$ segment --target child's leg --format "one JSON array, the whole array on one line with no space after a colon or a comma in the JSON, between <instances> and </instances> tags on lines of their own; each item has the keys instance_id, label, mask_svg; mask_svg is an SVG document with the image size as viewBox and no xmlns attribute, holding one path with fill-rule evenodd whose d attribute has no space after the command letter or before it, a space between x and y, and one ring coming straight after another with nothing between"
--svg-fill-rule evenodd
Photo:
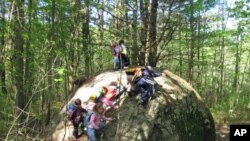
<instances>
[{"instance_id":1,"label":"child's leg","mask_svg":"<svg viewBox=\"0 0 250 141\"><path fill-rule=\"evenodd\" d=\"M90 141L96 141L95 133L95 129L93 128L88 128L87 131L88 136Z\"/></svg>"},{"instance_id":2,"label":"child's leg","mask_svg":"<svg viewBox=\"0 0 250 141\"><path fill-rule=\"evenodd\" d=\"M78 129L79 125L74 123L73 122L74 129L73 130L73 134L74 138L78 138Z\"/></svg>"},{"instance_id":3,"label":"child's leg","mask_svg":"<svg viewBox=\"0 0 250 141\"><path fill-rule=\"evenodd\" d=\"M148 86L144 79L145 78L140 78L138 82L137 81L137 85L140 91L141 95L141 105L145 106L147 104L149 97L149 91Z\"/></svg>"},{"instance_id":4,"label":"child's leg","mask_svg":"<svg viewBox=\"0 0 250 141\"><path fill-rule=\"evenodd\" d=\"M119 69L119 59L116 55L114 58L114 70Z\"/></svg>"},{"instance_id":5,"label":"child's leg","mask_svg":"<svg viewBox=\"0 0 250 141\"><path fill-rule=\"evenodd\" d=\"M141 105L145 106L147 104L149 97L149 93L146 88L142 87L140 87L141 97Z\"/></svg>"}]
</instances>

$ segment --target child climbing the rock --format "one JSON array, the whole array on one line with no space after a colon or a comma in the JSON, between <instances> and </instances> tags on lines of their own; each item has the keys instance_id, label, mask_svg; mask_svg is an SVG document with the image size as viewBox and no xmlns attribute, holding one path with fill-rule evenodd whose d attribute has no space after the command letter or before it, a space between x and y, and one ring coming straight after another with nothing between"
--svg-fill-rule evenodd
<instances>
[{"instance_id":1,"label":"child climbing the rock","mask_svg":"<svg viewBox=\"0 0 250 141\"><path fill-rule=\"evenodd\" d=\"M129 88L129 93L131 93L131 91L135 91L136 89L140 92L141 96L141 99L140 104L144 107L146 106L148 101L150 97L154 99L157 95L155 90L155 86L156 84L154 80L153 81L153 77L156 77L161 75L160 73L156 73L150 66L147 66L142 68L138 67L128 69L126 72L130 89Z\"/></svg>"},{"instance_id":2,"label":"child climbing the rock","mask_svg":"<svg viewBox=\"0 0 250 141\"><path fill-rule=\"evenodd\" d=\"M84 131L83 118L83 113L87 113L87 111L83 108L81 104L82 104L81 100L78 98L76 99L75 99L73 103L69 104L69 106L67 108L67 114L68 120L70 120L73 125L74 129L73 130L73 136L74 140L78 140L76 139L79 138L81 134L79 136L78 131L79 125L81 125L82 131L82 135Z\"/></svg>"},{"instance_id":3,"label":"child climbing the rock","mask_svg":"<svg viewBox=\"0 0 250 141\"><path fill-rule=\"evenodd\" d=\"M93 95L92 93L92 96L96 96L96 98L95 103L99 103L102 104L105 109L109 109L110 108L114 109L118 109L118 105L117 107L114 103L114 102L113 98L111 101L112 96L111 95L114 93L111 93L108 86L102 86L102 87L97 89ZM108 94L110 97L107 97Z\"/></svg>"},{"instance_id":4,"label":"child climbing the rock","mask_svg":"<svg viewBox=\"0 0 250 141\"><path fill-rule=\"evenodd\" d=\"M105 121L109 121L113 120L112 118L108 118L103 115L104 111L104 109L102 105L103 104L97 103L94 108L93 111L92 115L90 117L87 130L87 133L90 141L96 141L96 134L98 134L102 133L103 130L106 124Z\"/></svg>"},{"instance_id":5,"label":"child climbing the rock","mask_svg":"<svg viewBox=\"0 0 250 141\"><path fill-rule=\"evenodd\" d=\"M114 101L120 97L126 90L127 89L123 86L121 85L117 85L119 84L115 81L112 81L107 87L106 85L107 91L104 96L106 98L111 101Z\"/></svg>"},{"instance_id":6,"label":"child climbing the rock","mask_svg":"<svg viewBox=\"0 0 250 141\"><path fill-rule=\"evenodd\" d=\"M108 91L108 88L104 86L103 86L99 88L96 88L93 93L90 97L88 101L87 102L86 108L88 112L88 114L93 112L93 108L97 103L102 104L105 109L105 113L104 111L105 114L106 110L111 108L112 109L118 109L118 106L115 105L114 101L111 101L109 98L105 97Z\"/></svg>"},{"instance_id":7,"label":"child climbing the rock","mask_svg":"<svg viewBox=\"0 0 250 141\"><path fill-rule=\"evenodd\" d=\"M110 100L104 96L103 96L99 99L98 103L102 104L105 109L108 109L109 107L113 109L118 109L118 106L113 103L114 102Z\"/></svg>"}]
</instances>

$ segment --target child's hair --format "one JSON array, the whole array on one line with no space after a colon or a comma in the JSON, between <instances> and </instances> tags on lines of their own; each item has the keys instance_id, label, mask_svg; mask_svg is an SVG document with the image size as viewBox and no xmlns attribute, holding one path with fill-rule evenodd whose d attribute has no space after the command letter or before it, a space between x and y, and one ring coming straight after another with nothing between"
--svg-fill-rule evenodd
<instances>
[{"instance_id":1,"label":"child's hair","mask_svg":"<svg viewBox=\"0 0 250 141\"><path fill-rule=\"evenodd\" d=\"M111 81L113 82L110 82L109 86L117 86L118 85L116 81Z\"/></svg>"},{"instance_id":2,"label":"child's hair","mask_svg":"<svg viewBox=\"0 0 250 141\"><path fill-rule=\"evenodd\" d=\"M103 86L102 89L102 93L105 94L107 93L108 89L107 87Z\"/></svg>"},{"instance_id":3,"label":"child's hair","mask_svg":"<svg viewBox=\"0 0 250 141\"><path fill-rule=\"evenodd\" d=\"M74 105L81 105L81 100L78 98L77 98L74 103L76 104Z\"/></svg>"},{"instance_id":4,"label":"child's hair","mask_svg":"<svg viewBox=\"0 0 250 141\"><path fill-rule=\"evenodd\" d=\"M115 47L119 44L117 42L113 42L111 46L114 47Z\"/></svg>"},{"instance_id":5,"label":"child's hair","mask_svg":"<svg viewBox=\"0 0 250 141\"><path fill-rule=\"evenodd\" d=\"M99 109L103 109L103 111L101 112L104 112L104 108L102 104L100 103L98 103L94 106L93 111L98 113L100 114L103 114L98 112L100 111L99 110Z\"/></svg>"},{"instance_id":6,"label":"child's hair","mask_svg":"<svg viewBox=\"0 0 250 141\"><path fill-rule=\"evenodd\" d=\"M122 39L120 39L119 42L119 44L124 44L124 40Z\"/></svg>"}]
</instances>

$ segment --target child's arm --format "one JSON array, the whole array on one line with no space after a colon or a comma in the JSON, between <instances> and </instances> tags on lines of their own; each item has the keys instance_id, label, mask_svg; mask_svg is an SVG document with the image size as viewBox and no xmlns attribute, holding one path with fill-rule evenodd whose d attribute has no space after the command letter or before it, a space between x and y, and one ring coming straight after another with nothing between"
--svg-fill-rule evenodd
<instances>
[{"instance_id":1,"label":"child's arm","mask_svg":"<svg viewBox=\"0 0 250 141\"><path fill-rule=\"evenodd\" d=\"M112 121L113 119L114 118L104 116L104 115L101 116L103 120L104 119L106 121Z\"/></svg>"}]
</instances>

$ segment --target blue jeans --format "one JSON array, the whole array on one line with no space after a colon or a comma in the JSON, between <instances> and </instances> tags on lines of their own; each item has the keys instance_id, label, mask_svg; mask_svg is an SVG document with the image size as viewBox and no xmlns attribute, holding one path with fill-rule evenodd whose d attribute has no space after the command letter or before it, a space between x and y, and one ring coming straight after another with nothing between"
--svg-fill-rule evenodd
<instances>
[{"instance_id":1,"label":"blue jeans","mask_svg":"<svg viewBox=\"0 0 250 141\"><path fill-rule=\"evenodd\" d=\"M96 132L99 133L101 133L103 128L105 127L105 123L101 122L99 125L99 129L97 130L96 130L93 128L89 128L88 127L87 132L89 139L89 141L96 141Z\"/></svg>"},{"instance_id":2,"label":"blue jeans","mask_svg":"<svg viewBox=\"0 0 250 141\"><path fill-rule=\"evenodd\" d=\"M93 128L89 128L88 127L87 132L89 139L89 141L96 141L95 133L95 129Z\"/></svg>"}]
</instances>

